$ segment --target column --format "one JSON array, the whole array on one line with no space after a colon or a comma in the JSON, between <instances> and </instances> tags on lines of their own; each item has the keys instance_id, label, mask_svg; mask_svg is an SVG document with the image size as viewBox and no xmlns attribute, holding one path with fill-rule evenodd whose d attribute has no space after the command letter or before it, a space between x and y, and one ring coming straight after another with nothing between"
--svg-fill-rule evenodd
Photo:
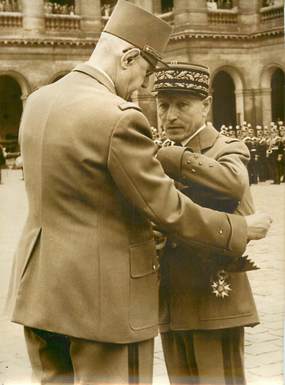
<instances>
[{"instance_id":1,"label":"column","mask_svg":"<svg viewBox=\"0 0 285 385\"><path fill-rule=\"evenodd\" d=\"M43 32L45 28L44 19L44 0L22 0L22 4L23 24L23 29L28 32Z\"/></svg>"},{"instance_id":2,"label":"column","mask_svg":"<svg viewBox=\"0 0 285 385\"><path fill-rule=\"evenodd\" d=\"M248 90L243 90L244 111L244 120L249 123L251 123L252 127L254 127L256 123L255 112L255 99L253 89L246 89Z\"/></svg>"},{"instance_id":3,"label":"column","mask_svg":"<svg viewBox=\"0 0 285 385\"><path fill-rule=\"evenodd\" d=\"M198 27L207 25L208 20L207 17L207 4L206 0L174 0L174 15L175 25L190 24L190 27Z\"/></svg>"},{"instance_id":4,"label":"column","mask_svg":"<svg viewBox=\"0 0 285 385\"><path fill-rule=\"evenodd\" d=\"M92 35L93 34L95 35L100 33L102 29L101 18L101 4L100 0L80 0L79 8L80 10L80 15L82 18L81 23L81 27L82 31Z\"/></svg>"},{"instance_id":5,"label":"column","mask_svg":"<svg viewBox=\"0 0 285 385\"><path fill-rule=\"evenodd\" d=\"M152 5L153 3L153 13L160 14L161 14L162 9L161 4L161 0L153 0Z\"/></svg>"},{"instance_id":6,"label":"column","mask_svg":"<svg viewBox=\"0 0 285 385\"><path fill-rule=\"evenodd\" d=\"M255 112L256 124L262 124L263 119L262 106L262 89L258 89L260 88L252 90L254 94Z\"/></svg>"},{"instance_id":7,"label":"column","mask_svg":"<svg viewBox=\"0 0 285 385\"><path fill-rule=\"evenodd\" d=\"M264 88L260 90L261 92L262 113L262 124L265 125L269 125L272 119L272 112L271 93L272 92L271 88Z\"/></svg>"},{"instance_id":8,"label":"column","mask_svg":"<svg viewBox=\"0 0 285 385\"><path fill-rule=\"evenodd\" d=\"M239 10L240 23L241 23L248 32L253 31L254 31L259 23L259 17L260 1L258 0L239 0L238 6Z\"/></svg>"},{"instance_id":9,"label":"column","mask_svg":"<svg viewBox=\"0 0 285 385\"><path fill-rule=\"evenodd\" d=\"M239 89L237 89L236 91L235 89L236 107L236 112L237 124L239 125L245 120L247 120L244 117L244 95L243 90Z\"/></svg>"}]
</instances>

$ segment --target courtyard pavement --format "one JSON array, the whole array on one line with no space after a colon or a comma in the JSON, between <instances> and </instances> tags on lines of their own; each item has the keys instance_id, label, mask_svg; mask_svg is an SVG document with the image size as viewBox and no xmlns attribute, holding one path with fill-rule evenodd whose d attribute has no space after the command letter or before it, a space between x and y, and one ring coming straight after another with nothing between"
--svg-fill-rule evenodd
<instances>
[{"instance_id":1,"label":"courtyard pavement","mask_svg":"<svg viewBox=\"0 0 285 385\"><path fill-rule=\"evenodd\" d=\"M254 328L246 328L246 353L245 357L248 385L283 385L283 343L285 292L285 225L285 184L274 185L267 182L252 186L252 190L258 210L267 210L275 220L266 239L249 244L248 253L262 269L249 273L249 275L260 316L261 324ZM15 170L2 170L2 183L0 187L0 340L0 385L30 385L30 368L24 343L22 327L8 322L3 310L8 284L13 254L17 245L27 211L27 205L24 187L20 172ZM154 385L168 385L168 383L159 336L157 337L155 346Z\"/></svg>"}]
</instances>

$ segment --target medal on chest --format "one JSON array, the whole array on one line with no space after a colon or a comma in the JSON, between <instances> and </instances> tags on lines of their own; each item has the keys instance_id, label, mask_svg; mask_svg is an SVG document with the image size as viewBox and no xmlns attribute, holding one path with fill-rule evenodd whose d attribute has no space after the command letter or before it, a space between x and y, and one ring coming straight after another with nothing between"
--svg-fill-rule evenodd
<instances>
[{"instance_id":1,"label":"medal on chest","mask_svg":"<svg viewBox=\"0 0 285 385\"><path fill-rule=\"evenodd\" d=\"M211 292L218 298L224 299L224 298L229 296L231 291L231 286L229 282L229 277L228 273L223 270L219 270L216 274L215 278L211 280Z\"/></svg>"}]
</instances>

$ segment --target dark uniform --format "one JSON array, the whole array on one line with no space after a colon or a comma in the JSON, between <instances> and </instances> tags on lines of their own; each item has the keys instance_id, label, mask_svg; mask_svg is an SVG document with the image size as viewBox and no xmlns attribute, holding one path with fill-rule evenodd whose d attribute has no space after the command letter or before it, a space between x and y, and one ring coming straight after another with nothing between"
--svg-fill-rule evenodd
<instances>
[{"instance_id":1,"label":"dark uniform","mask_svg":"<svg viewBox=\"0 0 285 385\"><path fill-rule=\"evenodd\" d=\"M282 172L283 145L281 139L281 138L277 133L274 137L269 140L268 154L268 158L270 171L270 179L272 179L274 184L280 184Z\"/></svg>"},{"instance_id":2,"label":"dark uniform","mask_svg":"<svg viewBox=\"0 0 285 385\"><path fill-rule=\"evenodd\" d=\"M262 182L266 181L268 178L268 169L266 157L267 145L266 138L262 135L258 138L257 145L257 157L258 155L257 162L257 167L258 179L261 183Z\"/></svg>"},{"instance_id":3,"label":"dark uniform","mask_svg":"<svg viewBox=\"0 0 285 385\"><path fill-rule=\"evenodd\" d=\"M248 136L243 139L243 140L246 145L248 148L250 155L250 159L247 166L250 184L256 184L258 181L257 174L258 176L257 169L257 158L258 160L257 153L257 149L258 139L254 136Z\"/></svg>"}]
</instances>

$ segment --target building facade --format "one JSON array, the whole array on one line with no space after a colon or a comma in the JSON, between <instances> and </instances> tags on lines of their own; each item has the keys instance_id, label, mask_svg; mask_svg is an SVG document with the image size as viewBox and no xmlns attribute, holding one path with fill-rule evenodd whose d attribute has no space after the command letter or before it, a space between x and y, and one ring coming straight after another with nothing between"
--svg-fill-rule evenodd
<instances>
[{"instance_id":1,"label":"building facade","mask_svg":"<svg viewBox=\"0 0 285 385\"><path fill-rule=\"evenodd\" d=\"M173 25L173 31L165 57L169 60L175 60L207 65L212 73L211 90L213 97L213 106L210 118L218 129L223 124L235 126L245 120L253 124L268 124L274 120L285 120L285 61L284 28L284 0L130 0L128 0L158 15ZM116 1L110 0L0 0L0 142L13 146L17 140L20 118L27 97L33 90L57 80L77 65L89 57ZM156 107L153 94L150 90L139 92L136 98L153 126L157 125Z\"/></svg>"}]
</instances>

